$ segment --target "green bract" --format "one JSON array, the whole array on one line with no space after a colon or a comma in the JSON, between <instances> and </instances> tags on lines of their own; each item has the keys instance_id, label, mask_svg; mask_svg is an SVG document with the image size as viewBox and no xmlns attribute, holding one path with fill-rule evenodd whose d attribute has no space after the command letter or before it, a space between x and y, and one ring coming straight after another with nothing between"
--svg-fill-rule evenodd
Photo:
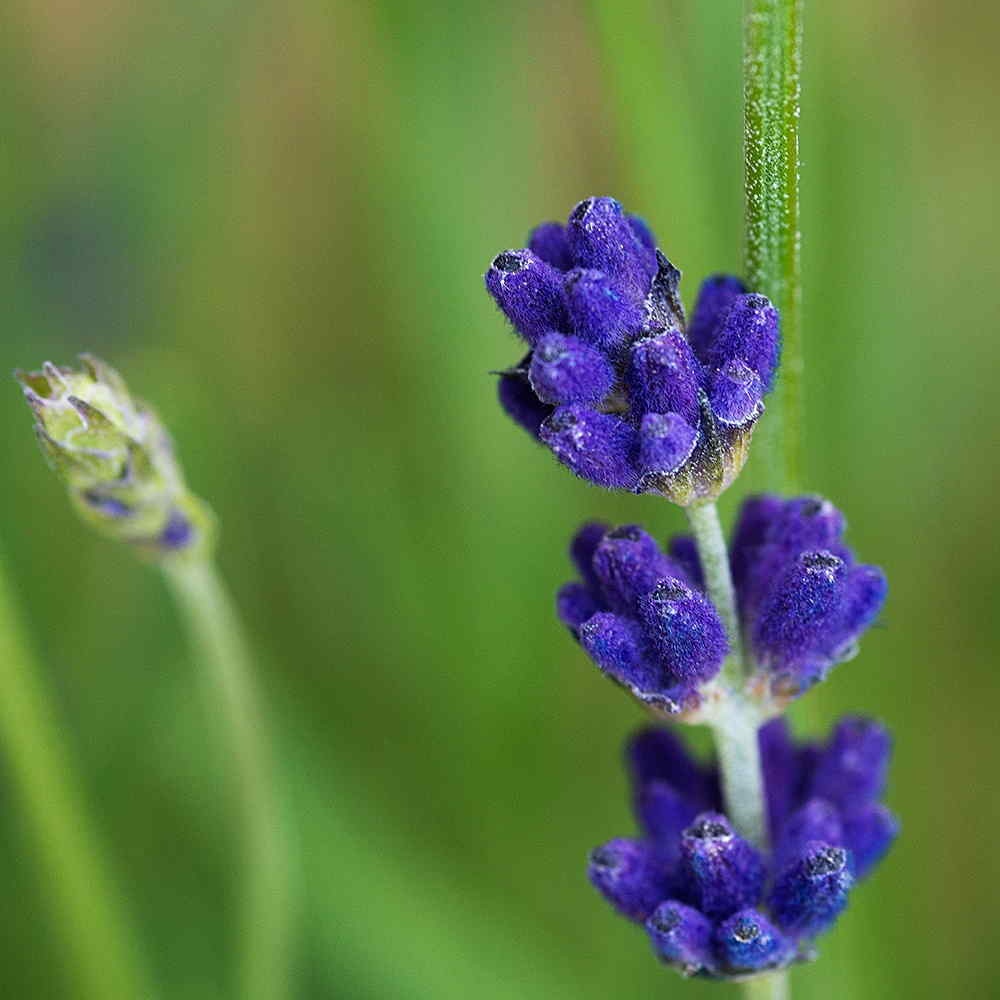
<instances>
[{"instance_id":1,"label":"green bract","mask_svg":"<svg viewBox=\"0 0 1000 1000\"><path fill-rule=\"evenodd\" d=\"M15 372L34 414L37 437L50 464L66 484L72 501L83 519L106 535L127 542L152 558L175 557L182 554L207 555L214 532L214 518L208 506L187 489L168 434L150 406L132 397L123 379L113 368L93 356L81 354L82 370L76 371L46 363L40 372Z\"/></svg>"}]
</instances>

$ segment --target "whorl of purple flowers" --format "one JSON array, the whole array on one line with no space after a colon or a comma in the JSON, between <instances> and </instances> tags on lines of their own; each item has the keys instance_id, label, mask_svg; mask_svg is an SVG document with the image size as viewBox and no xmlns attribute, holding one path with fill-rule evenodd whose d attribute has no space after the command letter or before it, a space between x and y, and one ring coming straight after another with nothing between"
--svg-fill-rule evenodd
<instances>
[{"instance_id":1,"label":"whorl of purple flowers","mask_svg":"<svg viewBox=\"0 0 1000 1000\"><path fill-rule=\"evenodd\" d=\"M888 849L899 828L895 817L877 800L883 794L891 747L888 734L877 722L853 717L840 721L825 745L793 744L783 719L776 719L761 729L759 737L767 798L771 851L763 852L736 834L722 812L718 771L694 762L678 739L664 729L645 729L630 742L628 754L635 810L642 834L637 838L613 840L591 852L589 879L620 913L644 925L659 957L685 974L725 979L782 967L811 955L811 940L831 925L844 907L854 881L865 876Z\"/></svg>"},{"instance_id":2,"label":"whorl of purple flowers","mask_svg":"<svg viewBox=\"0 0 1000 1000\"><path fill-rule=\"evenodd\" d=\"M879 568L856 563L852 552L842 541L845 519L831 503L812 496L786 500L766 494L744 502L731 540L730 557L738 601L745 652L774 699L793 697L823 678L833 665L853 655L859 635L875 620L886 595L886 579ZM702 590L702 573L693 539L685 535L672 539L665 555L651 536L635 525L608 531L604 524L587 524L575 536L570 553L583 579L563 586L557 598L557 612L601 670L651 707L668 712L697 710L700 700L699 688L717 674L730 649L721 620Z\"/></svg>"},{"instance_id":3,"label":"whorl of purple flowers","mask_svg":"<svg viewBox=\"0 0 1000 1000\"><path fill-rule=\"evenodd\" d=\"M643 220L625 214L615 199L603 197L586 199L574 208L565 226L554 222L542 224L530 234L528 248L500 252L484 277L488 291L531 349L518 365L500 375L499 396L504 409L578 476L604 487L661 494L682 505L718 495L743 467L754 423L763 411L763 397L772 387L779 356L778 316L766 297L748 293L737 277L715 276L704 283L688 327L678 292L680 273L656 247L655 239Z\"/></svg>"}]
</instances>

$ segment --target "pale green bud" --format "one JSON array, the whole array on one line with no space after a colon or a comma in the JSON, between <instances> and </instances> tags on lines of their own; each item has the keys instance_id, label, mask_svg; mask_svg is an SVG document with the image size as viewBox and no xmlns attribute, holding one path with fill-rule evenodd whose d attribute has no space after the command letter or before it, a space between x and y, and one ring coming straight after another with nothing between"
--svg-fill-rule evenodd
<instances>
[{"instance_id":1,"label":"pale green bud","mask_svg":"<svg viewBox=\"0 0 1000 1000\"><path fill-rule=\"evenodd\" d=\"M214 518L206 504L189 492L178 465L169 436L150 406L132 397L119 373L91 355L81 355L81 372L46 363L40 372L14 372L35 415L36 435L51 466L65 482L74 505L84 519L106 535L127 542L153 558L208 554L214 532Z\"/></svg>"}]
</instances>

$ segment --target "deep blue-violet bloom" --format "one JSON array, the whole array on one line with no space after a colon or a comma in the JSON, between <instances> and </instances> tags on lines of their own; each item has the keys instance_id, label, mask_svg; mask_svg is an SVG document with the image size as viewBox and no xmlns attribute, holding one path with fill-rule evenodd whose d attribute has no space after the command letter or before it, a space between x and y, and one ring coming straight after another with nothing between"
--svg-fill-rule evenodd
<instances>
[{"instance_id":1,"label":"deep blue-violet bloom","mask_svg":"<svg viewBox=\"0 0 1000 1000\"><path fill-rule=\"evenodd\" d=\"M737 277L712 276L703 285L689 324L678 293L680 273L658 248L648 226L609 197L591 197L577 204L565 225L544 222L530 234L527 248L504 251L495 257L485 276L486 288L530 349L518 364L500 374L499 397L504 410L577 475L602 487L660 494L682 505L717 496L738 474L746 459L752 430L764 407L763 397L773 386L780 350L777 312L765 296L748 293Z\"/></svg>"},{"instance_id":2,"label":"deep blue-violet bloom","mask_svg":"<svg viewBox=\"0 0 1000 1000\"><path fill-rule=\"evenodd\" d=\"M830 502L814 496L787 499L764 495L749 498L742 506L731 541L730 555L746 658L750 664L748 688L771 713L824 677L833 665L854 655L859 637L876 619L886 596L886 579L879 568L858 563L842 540L846 520ZM582 579L564 586L557 597L557 614L603 672L651 708L696 719L706 702L707 684L718 672L730 648L720 618L703 590L702 573L693 539L684 535L671 540L666 554L644 530L634 525L610 530L605 525L587 524L575 536L570 551Z\"/></svg>"},{"instance_id":3,"label":"deep blue-violet bloom","mask_svg":"<svg viewBox=\"0 0 1000 1000\"><path fill-rule=\"evenodd\" d=\"M767 805L770 849L762 851L739 836L722 812L718 770L693 760L677 737L666 728L647 728L629 742L627 757L633 788L634 808L641 831L637 838L617 838L591 852L589 880L621 914L645 927L657 956L685 974L714 978L740 978L813 957L813 939L831 926L846 904L850 890L885 854L899 830L895 816L878 801L884 790L891 748L888 732L875 721L852 716L839 721L825 745L793 743L783 718L771 721L759 732Z\"/></svg>"}]
</instances>

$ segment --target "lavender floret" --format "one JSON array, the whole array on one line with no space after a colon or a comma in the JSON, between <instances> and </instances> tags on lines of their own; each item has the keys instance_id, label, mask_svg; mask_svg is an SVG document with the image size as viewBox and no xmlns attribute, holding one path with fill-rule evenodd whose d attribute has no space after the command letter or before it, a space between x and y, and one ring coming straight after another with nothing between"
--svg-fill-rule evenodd
<instances>
[{"instance_id":1,"label":"lavender floret","mask_svg":"<svg viewBox=\"0 0 1000 1000\"><path fill-rule=\"evenodd\" d=\"M615 381L615 373L611 364L602 353L577 338L551 332L542 336L536 345L529 368L529 380L534 393L542 402L554 405L563 405L577 403L598 403L607 396Z\"/></svg>"},{"instance_id":2,"label":"lavender floret","mask_svg":"<svg viewBox=\"0 0 1000 1000\"><path fill-rule=\"evenodd\" d=\"M717 957L721 965L729 974L736 975L759 972L782 967L788 964L794 954L794 950L790 942L757 910L749 908L734 914L716 927L715 940Z\"/></svg>"},{"instance_id":3,"label":"lavender floret","mask_svg":"<svg viewBox=\"0 0 1000 1000\"><path fill-rule=\"evenodd\" d=\"M778 355L777 313L763 296L745 294L739 279L720 276L705 283L688 334L679 289L680 273L660 250L648 225L625 212L614 198L589 198L575 206L565 227L553 222L540 225L530 235L528 248L499 253L485 276L487 289L533 352L521 365L528 383L512 381L514 373L502 374L501 403L513 419L549 448L558 460L581 478L605 488L662 495L683 506L718 496L739 472L746 459L753 428L763 409L763 397L772 384Z\"/></svg>"},{"instance_id":4,"label":"lavender floret","mask_svg":"<svg viewBox=\"0 0 1000 1000\"><path fill-rule=\"evenodd\" d=\"M714 971L715 964L712 949L713 923L697 910L678 901L671 900L661 903L646 922L646 928L655 951L663 961L677 968L686 976L691 976L703 970Z\"/></svg>"},{"instance_id":5,"label":"lavender floret","mask_svg":"<svg viewBox=\"0 0 1000 1000\"><path fill-rule=\"evenodd\" d=\"M692 314L688 328L688 338L696 354L703 363L707 363L712 354L712 347L730 310L737 299L745 293L746 289L742 281L734 276L720 274L709 277L702 283L695 308Z\"/></svg>"},{"instance_id":6,"label":"lavender floret","mask_svg":"<svg viewBox=\"0 0 1000 1000\"><path fill-rule=\"evenodd\" d=\"M667 887L666 874L655 852L647 842L617 838L591 852L588 870L590 881L623 916L638 922L645 921L664 897Z\"/></svg>"},{"instance_id":7,"label":"lavender floret","mask_svg":"<svg viewBox=\"0 0 1000 1000\"><path fill-rule=\"evenodd\" d=\"M783 719L771 722L759 732L767 797L771 807L773 852L763 853L739 836L722 811L717 768L694 760L671 729L648 727L629 740L627 753L640 838L610 841L603 871L596 873L592 862L589 876L615 907L634 920L646 911L646 929L658 957L684 974L724 979L780 968L812 956L814 939L831 926L845 906L852 887L885 852L898 828L892 813L871 798L884 786L885 768L880 726L867 720L848 717L836 727L823 747L793 742ZM820 797L815 789L825 788L833 798ZM654 885L664 894L653 902Z\"/></svg>"},{"instance_id":8,"label":"lavender floret","mask_svg":"<svg viewBox=\"0 0 1000 1000\"><path fill-rule=\"evenodd\" d=\"M711 919L722 919L758 900L763 889L766 871L761 855L752 845L735 833L725 816L719 813L703 813L682 833L680 850L682 868L690 897L699 910Z\"/></svg>"},{"instance_id":9,"label":"lavender floret","mask_svg":"<svg viewBox=\"0 0 1000 1000\"><path fill-rule=\"evenodd\" d=\"M799 856L779 874L769 898L769 906L779 926L787 933L795 937L813 937L829 927L847 904L848 893L854 881L848 866L848 851L816 840L807 844Z\"/></svg>"},{"instance_id":10,"label":"lavender floret","mask_svg":"<svg viewBox=\"0 0 1000 1000\"><path fill-rule=\"evenodd\" d=\"M561 589L557 601L558 614L601 670L644 703L671 713L696 706L699 686L715 677L729 649L724 629L714 608L701 591L687 581L684 570L667 556L649 535L636 525L607 531L595 545L595 526L586 525L572 544L572 553L584 580ZM587 619L581 617L593 606L593 613Z\"/></svg>"},{"instance_id":11,"label":"lavender floret","mask_svg":"<svg viewBox=\"0 0 1000 1000\"><path fill-rule=\"evenodd\" d=\"M529 344L534 344L544 333L554 330L569 330L569 321L562 289L563 282L562 273L527 249L505 251L495 257L485 278L488 291L516 329Z\"/></svg>"},{"instance_id":12,"label":"lavender floret","mask_svg":"<svg viewBox=\"0 0 1000 1000\"><path fill-rule=\"evenodd\" d=\"M745 503L734 534L731 555L745 651L754 674L779 706L821 680L835 664L853 655L862 632L873 623L886 595L885 577L878 568L855 563L853 553L843 544L844 516L821 498L806 497L783 501L774 497L754 497ZM560 591L559 618L578 631L585 623L581 617L590 606L583 593L593 600L593 612L610 611L625 617L635 648L626 686L652 695L651 683L676 703L679 688L688 689L677 705L699 706L698 689L715 677L730 648L718 614L704 593L700 562L689 535L674 539L669 545L678 558L670 558L643 529L633 524L598 535L593 527L587 527L587 546L574 555L586 591L571 588ZM577 448L576 462L606 463L607 477L621 473L610 460L604 432L588 423L575 442L564 446ZM602 651L601 669L620 679L624 677L621 657L609 668L603 626L593 628L585 648ZM588 420L614 418L584 410Z\"/></svg>"},{"instance_id":13,"label":"lavender floret","mask_svg":"<svg viewBox=\"0 0 1000 1000\"><path fill-rule=\"evenodd\" d=\"M540 427L539 437L561 461L577 474L593 483L611 488L631 488L638 479L637 471L632 461L636 446L636 434L634 428L626 421L616 416L599 412L580 405L559 407Z\"/></svg>"}]
</instances>

